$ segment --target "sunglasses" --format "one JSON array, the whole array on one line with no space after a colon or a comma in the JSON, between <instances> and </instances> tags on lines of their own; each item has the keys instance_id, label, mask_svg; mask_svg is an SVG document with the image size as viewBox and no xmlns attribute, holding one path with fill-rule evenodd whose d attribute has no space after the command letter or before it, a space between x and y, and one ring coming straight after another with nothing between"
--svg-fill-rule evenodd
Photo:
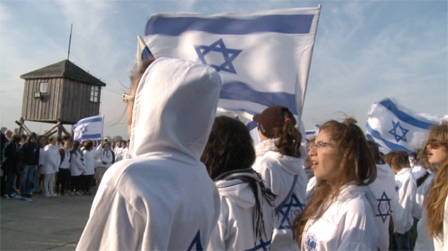
<instances>
[{"instance_id":1,"label":"sunglasses","mask_svg":"<svg viewBox=\"0 0 448 251\"><path fill-rule=\"evenodd\" d=\"M430 148L433 149L439 149L441 147L441 143L437 140L433 140L435 139L431 140L430 140L427 145L428 146L432 147Z\"/></svg>"}]
</instances>

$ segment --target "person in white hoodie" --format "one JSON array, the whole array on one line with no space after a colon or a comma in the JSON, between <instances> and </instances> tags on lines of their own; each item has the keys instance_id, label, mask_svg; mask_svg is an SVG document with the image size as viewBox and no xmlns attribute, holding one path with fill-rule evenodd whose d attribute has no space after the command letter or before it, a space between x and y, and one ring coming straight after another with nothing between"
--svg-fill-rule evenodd
<instances>
[{"instance_id":1,"label":"person in white hoodie","mask_svg":"<svg viewBox=\"0 0 448 251\"><path fill-rule=\"evenodd\" d=\"M363 132L356 124L355 119L349 118L342 123L332 120L328 121L321 126L319 133L309 152L311 157L312 165L317 182L314 195L304 211L294 222L294 231L302 251L321 250L378 250L379 244L379 234L375 224L373 210L377 205L375 197L368 186L376 179L377 175L375 162L368 146Z\"/></svg>"},{"instance_id":2,"label":"person in white hoodie","mask_svg":"<svg viewBox=\"0 0 448 251\"><path fill-rule=\"evenodd\" d=\"M395 175L395 188L397 196L397 202L395 209L392 213L394 224L394 233L392 245L393 250L411 250L410 231L413 225L414 220L411 213L414 202L416 190L416 183L412 175L408 156L407 152L401 151L391 151L385 156L385 160L391 167Z\"/></svg>"},{"instance_id":3,"label":"person in white hoodie","mask_svg":"<svg viewBox=\"0 0 448 251\"><path fill-rule=\"evenodd\" d=\"M88 140L85 145L84 149L82 153L84 157L85 170L82 174L82 181L83 179L82 186L83 194L86 195L91 195L91 189L93 181L93 178L95 170L95 157L94 159L95 152L94 145L93 141L89 140Z\"/></svg>"},{"instance_id":4,"label":"person in white hoodie","mask_svg":"<svg viewBox=\"0 0 448 251\"><path fill-rule=\"evenodd\" d=\"M115 154L113 150L111 148L111 144L108 142L103 142L101 153L97 161L95 173L96 184L99 186L103 177L105 173L112 164L115 163Z\"/></svg>"},{"instance_id":5,"label":"person in white hoodie","mask_svg":"<svg viewBox=\"0 0 448 251\"><path fill-rule=\"evenodd\" d=\"M291 224L294 219L305 208L306 188L308 177L304 170L304 161L301 157L300 151L302 136L296 127L296 121L290 110L286 107L276 105L266 109L260 114L254 115L253 120L258 123L258 131L261 142L255 146L256 156L257 156L252 168L259 173L260 173L266 186L277 196L275 203L274 231L271 246L271 250L299 250L298 246L291 228Z\"/></svg>"},{"instance_id":6,"label":"person in white hoodie","mask_svg":"<svg viewBox=\"0 0 448 251\"><path fill-rule=\"evenodd\" d=\"M375 207L373 212L375 217L374 219L380 235L379 242L379 250L384 251L389 250L390 239L389 232L390 216L397 202L397 198L395 190L395 175L390 166L381 159L379 152L378 145L373 141L367 141L369 147L376 163L377 171L377 176L374 182L372 182L369 186L375 197L377 206Z\"/></svg>"},{"instance_id":7,"label":"person in white hoodie","mask_svg":"<svg viewBox=\"0 0 448 251\"><path fill-rule=\"evenodd\" d=\"M448 122L432 128L426 146L428 162L439 167L434 178L431 188L428 191L424 204L424 215L426 222L428 236L433 239L434 249L436 251L448 251Z\"/></svg>"},{"instance_id":8,"label":"person in white hoodie","mask_svg":"<svg viewBox=\"0 0 448 251\"><path fill-rule=\"evenodd\" d=\"M179 59L162 58L155 59L146 70L142 69L143 75L134 79L130 94L123 95L128 102L128 116L132 159L117 162L106 172L93 202L89 218L76 250L202 250L207 247L211 232L217 222L220 209L220 198L215 184L210 178L204 165L200 159L208 138L216 113L221 81L219 74L209 66Z\"/></svg>"},{"instance_id":9,"label":"person in white hoodie","mask_svg":"<svg viewBox=\"0 0 448 251\"><path fill-rule=\"evenodd\" d=\"M251 166L255 160L255 151L252 144L252 139L246 126L236 119L224 116L216 117L206 146L202 155L201 160L205 165L210 176L215 182L219 190L221 201L221 211L218 222L212 233L207 250L246 250L269 249L272 237L275 196L269 189L265 188L260 175L253 170Z\"/></svg>"},{"instance_id":10,"label":"person in white hoodie","mask_svg":"<svg viewBox=\"0 0 448 251\"><path fill-rule=\"evenodd\" d=\"M70 152L70 161L71 183L71 195L83 195L82 190L82 173L84 173L86 169L85 166L84 161L84 157L81 151L80 150L80 143L77 141L75 141Z\"/></svg>"},{"instance_id":11,"label":"person in white hoodie","mask_svg":"<svg viewBox=\"0 0 448 251\"><path fill-rule=\"evenodd\" d=\"M58 145L56 145L56 139L57 138L53 137L49 139L49 144L44 147L45 157L41 173L45 175L44 179L43 188L45 197L56 197L54 191L54 180L55 176L58 171L60 163L60 155L58 149Z\"/></svg>"}]
</instances>

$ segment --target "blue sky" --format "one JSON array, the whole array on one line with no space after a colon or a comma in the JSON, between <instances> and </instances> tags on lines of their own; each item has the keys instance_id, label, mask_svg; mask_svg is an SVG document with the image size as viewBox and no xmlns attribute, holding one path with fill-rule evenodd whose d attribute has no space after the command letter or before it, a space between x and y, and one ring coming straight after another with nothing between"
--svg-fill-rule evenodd
<instances>
[{"instance_id":1,"label":"blue sky","mask_svg":"<svg viewBox=\"0 0 448 251\"><path fill-rule=\"evenodd\" d=\"M103 91L101 113L106 115L105 133L109 136L121 135L128 138L124 119L115 125L125 107L120 95L129 88L128 67L135 56L137 35L143 35L146 22L151 14L165 12L191 12L207 14L226 13L250 13L268 10L301 7L316 7L320 2L322 6L312 60L303 114L306 129L313 129L314 124L324 122L329 119L343 119L345 115L355 117L363 129L371 104L387 97L394 97L404 106L415 112L437 115L448 114L448 11L447 1L229 1L9 1L1 0L0 8L0 125L10 129L18 127L13 121L20 119L24 82L20 75L66 59L71 22L73 26L70 60L107 84ZM50 128L52 124L25 122L32 130L41 133Z\"/></svg>"}]
</instances>

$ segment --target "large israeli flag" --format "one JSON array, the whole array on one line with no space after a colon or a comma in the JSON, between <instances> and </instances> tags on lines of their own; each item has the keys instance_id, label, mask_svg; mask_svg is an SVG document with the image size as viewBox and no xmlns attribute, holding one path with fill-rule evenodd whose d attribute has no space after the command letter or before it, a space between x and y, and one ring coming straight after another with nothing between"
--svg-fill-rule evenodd
<instances>
[{"instance_id":1,"label":"large israeli flag","mask_svg":"<svg viewBox=\"0 0 448 251\"><path fill-rule=\"evenodd\" d=\"M185 59L206 64L216 69L220 74L223 82L219 102L220 111L232 113L251 121L254 114L262 112L266 108L273 105L282 105L287 107L297 116L300 122L316 32L320 10L319 6L315 8L304 8L272 11L248 15L236 14L203 15L195 14L157 14L150 17L147 23L144 40L152 54L156 57L164 56Z\"/></svg>"},{"instance_id":2,"label":"large israeli flag","mask_svg":"<svg viewBox=\"0 0 448 251\"><path fill-rule=\"evenodd\" d=\"M372 139L382 147L388 150L403 150L409 153L413 152L424 147L424 144L427 139L430 128L439 124L441 120L434 116L426 116L414 113L401 105L394 99L387 98L372 105L368 115L368 120L366 125L367 135L368 139Z\"/></svg>"},{"instance_id":3,"label":"large israeli flag","mask_svg":"<svg viewBox=\"0 0 448 251\"><path fill-rule=\"evenodd\" d=\"M85 118L78 121L73 127L74 134L73 138L75 141L92 140L98 140L103 138L104 119L104 115L97 115L99 116L94 116Z\"/></svg>"}]
</instances>

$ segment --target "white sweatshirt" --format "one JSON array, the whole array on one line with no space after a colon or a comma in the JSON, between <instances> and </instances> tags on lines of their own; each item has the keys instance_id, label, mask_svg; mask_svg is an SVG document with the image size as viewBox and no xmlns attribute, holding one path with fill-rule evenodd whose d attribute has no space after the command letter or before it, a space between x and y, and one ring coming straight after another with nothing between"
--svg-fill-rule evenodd
<instances>
[{"instance_id":1,"label":"white sweatshirt","mask_svg":"<svg viewBox=\"0 0 448 251\"><path fill-rule=\"evenodd\" d=\"M418 232L417 238L415 244L414 250L419 251L425 251L429 250L434 251L434 241L432 237L429 237L429 234L427 230L426 215L425 209L423 209L422 217L420 219L417 224L417 234Z\"/></svg>"},{"instance_id":2,"label":"white sweatshirt","mask_svg":"<svg viewBox=\"0 0 448 251\"><path fill-rule=\"evenodd\" d=\"M71 176L79 176L85 171L85 167L82 154L80 151L76 151L78 152L71 154L71 164L70 166Z\"/></svg>"},{"instance_id":3,"label":"white sweatshirt","mask_svg":"<svg viewBox=\"0 0 448 251\"><path fill-rule=\"evenodd\" d=\"M394 211L393 205L394 207L397 202L397 197L395 191L395 177L394 173L388 164L377 164L377 176L374 182L369 185L371 190L375 196L376 200L376 206L373 211L375 223L378 229L380 235L379 242L379 247L381 251L389 250L389 230L390 216L392 211Z\"/></svg>"},{"instance_id":4,"label":"white sweatshirt","mask_svg":"<svg viewBox=\"0 0 448 251\"><path fill-rule=\"evenodd\" d=\"M210 238L210 234L218 219L220 207L219 193L200 159L209 136L216 112L221 82L219 74L209 66L178 59L159 58L151 64L142 77L135 95L132 119L130 151L133 159L120 161L108 169L103 178L94 200L89 219L78 244L77 250L197 250L206 248Z\"/></svg>"},{"instance_id":5,"label":"white sweatshirt","mask_svg":"<svg viewBox=\"0 0 448 251\"><path fill-rule=\"evenodd\" d=\"M95 165L95 150L93 149L89 151L87 150L83 150L85 169L85 173L84 171L83 175L94 175Z\"/></svg>"},{"instance_id":6,"label":"white sweatshirt","mask_svg":"<svg viewBox=\"0 0 448 251\"><path fill-rule=\"evenodd\" d=\"M434 250L437 251L448 251L448 195L445 200L444 211L443 225L442 232L440 235L434 238Z\"/></svg>"},{"instance_id":7,"label":"white sweatshirt","mask_svg":"<svg viewBox=\"0 0 448 251\"><path fill-rule=\"evenodd\" d=\"M264 198L263 201L263 219L266 232L266 236L263 235L262 239L254 239L253 218L255 203L255 199L254 194L249 185L239 180L234 180L226 181L222 180L216 182L219 191L221 202L221 210L218 222L212 233L207 250L241 250L258 249L263 250L263 248L269 249L271 242L273 226L273 216L274 210Z\"/></svg>"},{"instance_id":8,"label":"white sweatshirt","mask_svg":"<svg viewBox=\"0 0 448 251\"><path fill-rule=\"evenodd\" d=\"M378 250L378 246L379 234L374 221L373 210L376 205L374 196L369 187L365 186L356 186L353 182L342 187L339 195L333 201L322 217L316 220L311 219L306 223L302 237L302 251L345 250Z\"/></svg>"},{"instance_id":9,"label":"white sweatshirt","mask_svg":"<svg viewBox=\"0 0 448 251\"><path fill-rule=\"evenodd\" d=\"M42 171L41 169L41 174L50 174L58 172L60 163L60 155L58 151L58 146L49 144L44 147L45 156Z\"/></svg>"},{"instance_id":10,"label":"white sweatshirt","mask_svg":"<svg viewBox=\"0 0 448 251\"><path fill-rule=\"evenodd\" d=\"M435 175L428 168L427 172L430 174L427 177L420 186L416 186L416 191L415 198L413 202L412 212L412 216L418 219L422 218L422 212L424 200L427 192L431 185ZM425 172L423 175L427 174Z\"/></svg>"},{"instance_id":11,"label":"white sweatshirt","mask_svg":"<svg viewBox=\"0 0 448 251\"><path fill-rule=\"evenodd\" d=\"M403 234L411 229L413 225L412 208L414 202L416 189L416 183L411 173L411 168L404 168L395 175L395 188L397 196L398 202L392 214L394 221L394 233L398 233Z\"/></svg>"},{"instance_id":12,"label":"white sweatshirt","mask_svg":"<svg viewBox=\"0 0 448 251\"><path fill-rule=\"evenodd\" d=\"M282 155L280 153L272 151L268 151L262 156L257 158L253 166L254 170L260 173L266 185L273 193L277 195L276 202L276 208L284 201L282 208L277 208L274 220L274 231L271 246L271 250L299 250L297 242L291 229L291 225L294 220L305 208L306 196L306 186L309 179L302 166L304 163L303 159L296 158ZM295 174L297 178L292 194L286 198L292 187Z\"/></svg>"}]
</instances>

